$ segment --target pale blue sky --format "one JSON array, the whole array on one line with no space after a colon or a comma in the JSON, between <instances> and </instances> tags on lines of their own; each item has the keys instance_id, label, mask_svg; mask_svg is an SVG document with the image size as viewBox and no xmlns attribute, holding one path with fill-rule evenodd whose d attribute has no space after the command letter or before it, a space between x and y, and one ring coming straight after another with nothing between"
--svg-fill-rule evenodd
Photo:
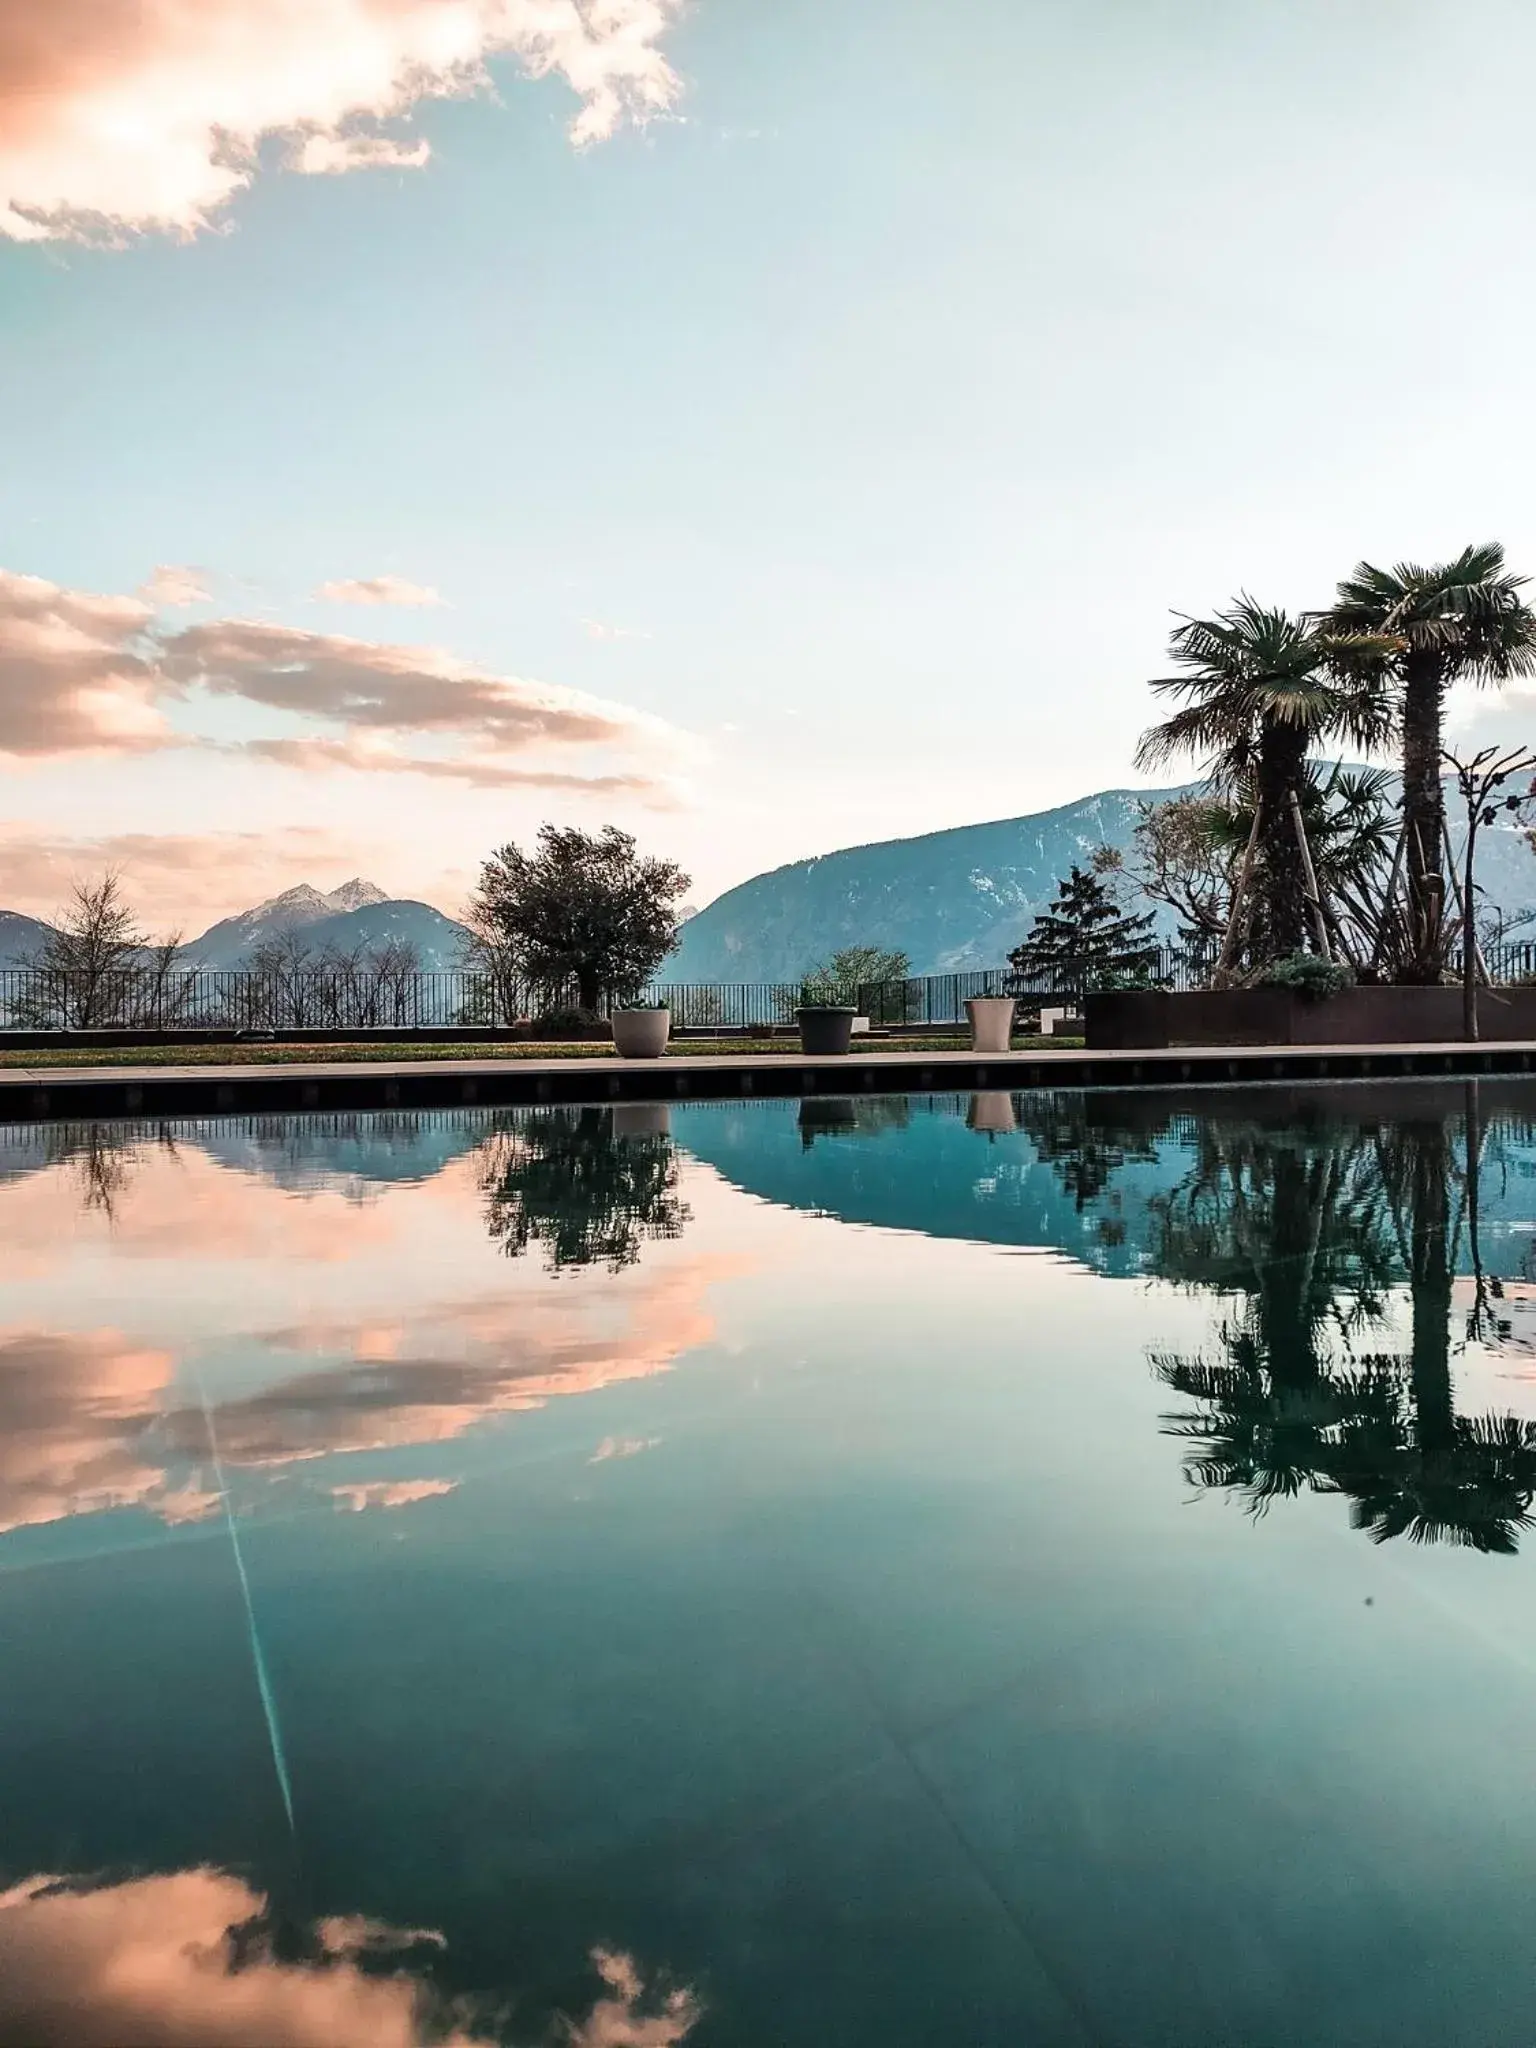
<instances>
[{"instance_id":1,"label":"pale blue sky","mask_svg":"<svg viewBox=\"0 0 1536 2048\"><path fill-rule=\"evenodd\" d=\"M131 592L158 562L206 565L218 611L391 640L429 640L498 672L597 693L701 736L682 809L665 812L393 776L304 774L216 758L68 759L5 778L12 829L141 834L324 826L387 885L453 900L483 849L547 817L616 817L693 867L698 901L761 867L854 841L1026 811L1126 781L1172 609L1209 609L1242 587L1292 606L1321 601L1358 556L1436 555L1491 535L1536 569L1527 379L1536 296L1529 113L1536 12L1507 0L697 0L663 44L686 84L676 114L577 152L564 137L570 93L499 66L500 97L425 106L414 124L435 152L425 169L304 178L273 169L230 206L219 231L110 249L0 242L0 376L7 399L0 566L89 591ZM388 573L437 587L448 609L363 611L315 602L320 581Z\"/></svg>"}]
</instances>

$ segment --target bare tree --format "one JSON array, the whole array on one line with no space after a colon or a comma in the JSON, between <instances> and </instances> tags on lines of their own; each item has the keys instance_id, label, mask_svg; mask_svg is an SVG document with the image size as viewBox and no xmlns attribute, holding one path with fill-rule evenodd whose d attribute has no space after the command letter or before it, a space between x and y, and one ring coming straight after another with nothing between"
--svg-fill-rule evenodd
<instances>
[{"instance_id":1,"label":"bare tree","mask_svg":"<svg viewBox=\"0 0 1536 2048\"><path fill-rule=\"evenodd\" d=\"M12 1006L15 1023L41 1028L155 1027L183 1015L189 999L190 979L178 966L179 935L151 942L125 897L119 874L110 870L94 881L77 880L68 903L57 915L44 942L30 960L23 994Z\"/></svg>"},{"instance_id":2,"label":"bare tree","mask_svg":"<svg viewBox=\"0 0 1536 2048\"><path fill-rule=\"evenodd\" d=\"M1495 795L1513 775L1531 775L1536 768L1536 752L1522 746L1505 750L1488 745L1466 761L1443 749L1440 757L1453 771L1467 811L1467 828L1459 887L1462 939L1463 1029L1468 1041L1479 1037L1477 993L1482 966L1478 941L1476 914L1475 851L1479 826L1492 825L1501 809L1517 813L1536 799L1536 777L1525 794Z\"/></svg>"}]
</instances>

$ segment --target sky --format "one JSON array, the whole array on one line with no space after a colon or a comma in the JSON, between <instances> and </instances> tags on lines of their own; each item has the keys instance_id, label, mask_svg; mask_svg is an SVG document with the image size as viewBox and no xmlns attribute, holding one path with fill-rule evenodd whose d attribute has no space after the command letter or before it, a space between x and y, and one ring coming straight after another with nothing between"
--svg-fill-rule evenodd
<instances>
[{"instance_id":1,"label":"sky","mask_svg":"<svg viewBox=\"0 0 1536 2048\"><path fill-rule=\"evenodd\" d=\"M301 879L327 889L354 874L456 911L487 852L550 821L623 827L690 870L694 904L761 870L834 847L1028 812L1127 783L1174 612L1208 612L1242 590L1293 607L1322 603L1355 561L1439 558L1489 537L1536 570L1528 368L1536 289L1528 102L1536 17L1520 0L207 0L203 0L0 0L0 905L47 915L77 876L115 865L153 926L190 932ZM1520 702L1459 713L1480 730L1536 732Z\"/></svg>"}]
</instances>

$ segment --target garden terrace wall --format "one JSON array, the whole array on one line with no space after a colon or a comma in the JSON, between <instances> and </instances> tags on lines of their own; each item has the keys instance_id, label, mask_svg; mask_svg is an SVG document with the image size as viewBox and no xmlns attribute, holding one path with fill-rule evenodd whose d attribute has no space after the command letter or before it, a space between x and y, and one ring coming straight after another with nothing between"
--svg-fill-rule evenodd
<instances>
[{"instance_id":1,"label":"garden terrace wall","mask_svg":"<svg viewBox=\"0 0 1536 2048\"><path fill-rule=\"evenodd\" d=\"M1463 1037L1463 992L1457 987L1408 987L1365 985L1319 1000L1282 988L1190 992L1134 991L1091 993L1085 997L1086 1046L1092 1051L1219 1046L1444 1044ZM1532 988L1485 988L1478 993L1480 1035L1493 1042L1536 1040L1536 987Z\"/></svg>"}]
</instances>

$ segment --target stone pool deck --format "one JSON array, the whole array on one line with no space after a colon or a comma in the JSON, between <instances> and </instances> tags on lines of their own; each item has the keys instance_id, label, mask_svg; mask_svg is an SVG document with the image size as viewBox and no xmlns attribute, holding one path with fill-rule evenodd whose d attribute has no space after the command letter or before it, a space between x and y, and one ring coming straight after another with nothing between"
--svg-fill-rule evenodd
<instances>
[{"instance_id":1,"label":"stone pool deck","mask_svg":"<svg viewBox=\"0 0 1536 2048\"><path fill-rule=\"evenodd\" d=\"M273 1063L198 1067L37 1066L0 1070L0 1123L151 1116L177 1118L211 1115L606 1102L1050 1088L1110 1088L1530 1074L1536 1071L1536 1042L1455 1042L1413 1045L1201 1048L1146 1051L1032 1050L988 1057L962 1052L874 1052L839 1058L809 1058L798 1054L671 1056L655 1062L598 1058Z\"/></svg>"}]
</instances>

